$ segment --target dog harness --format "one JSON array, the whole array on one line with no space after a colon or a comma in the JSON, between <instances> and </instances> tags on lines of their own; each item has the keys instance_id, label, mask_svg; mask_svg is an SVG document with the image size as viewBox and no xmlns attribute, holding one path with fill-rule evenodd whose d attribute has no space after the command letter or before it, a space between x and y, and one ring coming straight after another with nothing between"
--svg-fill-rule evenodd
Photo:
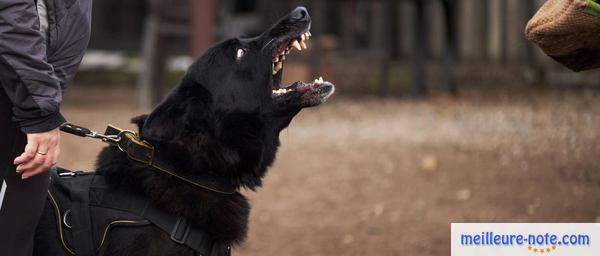
<instances>
[{"instance_id":1,"label":"dog harness","mask_svg":"<svg viewBox=\"0 0 600 256\"><path fill-rule=\"evenodd\" d=\"M107 185L103 176L90 172L73 172L57 167L50 169L51 175L51 185L48 192L48 198L54 212L60 241L65 250L72 255L91 256L101 252L111 229L118 227L140 227L153 225L170 234L171 241L192 248L198 256L230 256L230 247L226 244L218 243L211 239L209 235L200 228L192 225L185 218L168 214L156 208L148 198L122 188L114 188Z\"/></svg>"},{"instance_id":2,"label":"dog harness","mask_svg":"<svg viewBox=\"0 0 600 256\"><path fill-rule=\"evenodd\" d=\"M170 215L156 208L148 198L122 188L114 188L107 185L103 176L92 172L74 172L56 167L50 169L51 175L51 184L48 194L48 198L56 217L59 237L65 250L73 255L91 256L101 252L106 241L107 235L112 228L120 226L136 227L153 225L170 234L170 238L174 242L191 248L200 256L230 256L230 246L212 240L208 234L193 225L183 217ZM236 192L236 188L220 183L211 177L203 176L197 176L191 177L175 172L173 168L158 152L151 144L140 139L137 133L109 125L103 135L80 126L66 123L60 126L61 130L78 136L96 138L118 148L133 160L189 183L199 188L222 194L232 194Z\"/></svg>"}]
</instances>

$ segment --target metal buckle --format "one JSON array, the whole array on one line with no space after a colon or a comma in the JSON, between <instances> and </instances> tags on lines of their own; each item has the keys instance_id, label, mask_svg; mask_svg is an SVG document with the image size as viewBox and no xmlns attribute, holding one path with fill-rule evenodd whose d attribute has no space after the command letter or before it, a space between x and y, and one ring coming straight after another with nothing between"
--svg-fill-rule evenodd
<instances>
[{"instance_id":1,"label":"metal buckle","mask_svg":"<svg viewBox=\"0 0 600 256\"><path fill-rule=\"evenodd\" d=\"M179 217L172 231L170 236L171 240L179 244L184 244L190 232L191 227L185 218L181 217ZM177 238L177 233L179 233L181 228L182 230L183 228L183 233L181 237L182 238Z\"/></svg>"},{"instance_id":2,"label":"metal buckle","mask_svg":"<svg viewBox=\"0 0 600 256\"><path fill-rule=\"evenodd\" d=\"M72 227L70 221L71 217L70 219L71 209L68 209L65 213L63 217L63 223L67 228L71 229Z\"/></svg>"},{"instance_id":3,"label":"metal buckle","mask_svg":"<svg viewBox=\"0 0 600 256\"><path fill-rule=\"evenodd\" d=\"M62 172L58 173L58 176L61 177L73 177L77 175L77 173L73 172Z\"/></svg>"},{"instance_id":4,"label":"metal buckle","mask_svg":"<svg viewBox=\"0 0 600 256\"><path fill-rule=\"evenodd\" d=\"M105 142L111 142L116 144L117 143L121 140L121 137L118 135L105 135L100 133L94 132L96 131L92 131L88 134L85 135L88 137L100 139Z\"/></svg>"},{"instance_id":5,"label":"metal buckle","mask_svg":"<svg viewBox=\"0 0 600 256\"><path fill-rule=\"evenodd\" d=\"M153 146L147 142L143 140L134 132L127 130L122 130L118 135L122 142L116 144L120 151L125 152L128 156L130 158L139 162L152 166L154 159L154 155L155 151ZM130 141L137 146L141 147L150 152L150 154L141 158L131 153L129 148L124 148L127 146L122 144L127 142Z\"/></svg>"},{"instance_id":6,"label":"metal buckle","mask_svg":"<svg viewBox=\"0 0 600 256\"><path fill-rule=\"evenodd\" d=\"M128 130L123 130L119 132L118 135L114 135L118 137L118 141L115 141L115 143L119 149L119 150L123 152L127 152L119 142L123 139L122 138L128 134L135 138L136 137L137 137L136 133L132 131Z\"/></svg>"},{"instance_id":7,"label":"metal buckle","mask_svg":"<svg viewBox=\"0 0 600 256\"><path fill-rule=\"evenodd\" d=\"M88 137L93 138L100 139L105 142L111 143L117 143L120 139L118 135L108 135L102 134L84 127L69 123L64 123L60 125L60 130L68 133L83 137Z\"/></svg>"}]
</instances>

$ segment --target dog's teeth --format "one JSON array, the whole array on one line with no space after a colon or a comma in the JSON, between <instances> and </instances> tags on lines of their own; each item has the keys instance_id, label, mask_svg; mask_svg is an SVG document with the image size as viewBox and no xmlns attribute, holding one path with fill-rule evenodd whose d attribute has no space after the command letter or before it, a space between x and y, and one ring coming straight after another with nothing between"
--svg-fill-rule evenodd
<instances>
[{"instance_id":1,"label":"dog's teeth","mask_svg":"<svg viewBox=\"0 0 600 256\"><path fill-rule=\"evenodd\" d=\"M285 55L282 55L281 58L282 61L285 60Z\"/></svg>"},{"instance_id":2,"label":"dog's teeth","mask_svg":"<svg viewBox=\"0 0 600 256\"><path fill-rule=\"evenodd\" d=\"M279 62L279 58L278 57L274 57L276 58L273 58L273 62Z\"/></svg>"},{"instance_id":3,"label":"dog's teeth","mask_svg":"<svg viewBox=\"0 0 600 256\"><path fill-rule=\"evenodd\" d=\"M283 65L282 62L277 62L276 66L274 67L278 70L280 70L281 69Z\"/></svg>"},{"instance_id":4,"label":"dog's teeth","mask_svg":"<svg viewBox=\"0 0 600 256\"><path fill-rule=\"evenodd\" d=\"M301 40L302 41L306 40L306 38L305 34L303 34L300 36Z\"/></svg>"},{"instance_id":5,"label":"dog's teeth","mask_svg":"<svg viewBox=\"0 0 600 256\"><path fill-rule=\"evenodd\" d=\"M303 49L307 49L307 44L306 46L305 41L301 41L300 44Z\"/></svg>"},{"instance_id":6,"label":"dog's teeth","mask_svg":"<svg viewBox=\"0 0 600 256\"><path fill-rule=\"evenodd\" d=\"M296 40L295 39L292 43L292 46L298 50L301 51L302 49L299 42Z\"/></svg>"},{"instance_id":7,"label":"dog's teeth","mask_svg":"<svg viewBox=\"0 0 600 256\"><path fill-rule=\"evenodd\" d=\"M308 36L312 36L311 32L309 31L307 32Z\"/></svg>"},{"instance_id":8,"label":"dog's teeth","mask_svg":"<svg viewBox=\"0 0 600 256\"><path fill-rule=\"evenodd\" d=\"M284 89L279 89L277 90L273 90L272 93L278 95L280 95L286 92L285 91Z\"/></svg>"},{"instance_id":9,"label":"dog's teeth","mask_svg":"<svg viewBox=\"0 0 600 256\"><path fill-rule=\"evenodd\" d=\"M279 95L291 92L293 90L289 89L281 88L280 89L274 90L272 90L272 93L278 95Z\"/></svg>"}]
</instances>

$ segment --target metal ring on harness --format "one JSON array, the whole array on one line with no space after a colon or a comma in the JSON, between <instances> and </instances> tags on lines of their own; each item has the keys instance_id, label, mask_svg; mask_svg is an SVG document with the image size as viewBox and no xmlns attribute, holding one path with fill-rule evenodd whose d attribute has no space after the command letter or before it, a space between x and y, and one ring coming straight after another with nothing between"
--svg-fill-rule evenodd
<instances>
[{"instance_id":1,"label":"metal ring on harness","mask_svg":"<svg viewBox=\"0 0 600 256\"><path fill-rule=\"evenodd\" d=\"M71 221L68 221L67 220L68 215L70 217L71 212L71 209L68 209L65 213L63 217L63 223L67 228L71 229L72 227L72 226L69 222ZM69 220L71 219L69 217Z\"/></svg>"},{"instance_id":2,"label":"metal ring on harness","mask_svg":"<svg viewBox=\"0 0 600 256\"><path fill-rule=\"evenodd\" d=\"M132 138L136 139L136 141L138 140L137 133L134 132L130 130L123 130L122 129L116 137L119 139L115 142L119 142L123 136L126 136L127 134L131 135ZM126 149L123 148L120 143L116 143L116 144L120 151L127 153ZM143 142L145 141L141 141L141 143L144 143L144 144L149 146L150 145L146 143Z\"/></svg>"}]
</instances>

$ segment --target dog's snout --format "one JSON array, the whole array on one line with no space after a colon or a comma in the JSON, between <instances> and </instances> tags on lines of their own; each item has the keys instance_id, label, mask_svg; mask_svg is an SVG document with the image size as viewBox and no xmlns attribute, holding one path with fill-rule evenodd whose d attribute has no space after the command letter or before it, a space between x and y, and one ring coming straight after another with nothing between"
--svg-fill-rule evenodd
<instances>
[{"instance_id":1,"label":"dog's snout","mask_svg":"<svg viewBox=\"0 0 600 256\"><path fill-rule=\"evenodd\" d=\"M300 21L303 20L307 20L309 19L309 15L307 9L304 7L298 7L292 11L290 15L290 18L294 20Z\"/></svg>"}]
</instances>

